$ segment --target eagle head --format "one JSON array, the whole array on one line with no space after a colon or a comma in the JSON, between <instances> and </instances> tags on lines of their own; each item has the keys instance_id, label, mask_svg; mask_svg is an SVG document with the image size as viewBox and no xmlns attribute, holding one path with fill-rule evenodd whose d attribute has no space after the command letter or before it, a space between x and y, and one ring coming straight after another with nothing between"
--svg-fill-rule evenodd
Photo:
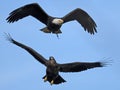
<instances>
[{"instance_id":1,"label":"eagle head","mask_svg":"<svg viewBox=\"0 0 120 90\"><path fill-rule=\"evenodd\" d=\"M57 25L62 25L64 21L61 19L56 18L54 19L53 19L52 23L56 24Z\"/></svg>"},{"instance_id":2,"label":"eagle head","mask_svg":"<svg viewBox=\"0 0 120 90\"><path fill-rule=\"evenodd\" d=\"M49 59L50 63L55 64L56 64L56 62L53 56L50 56Z\"/></svg>"}]
</instances>

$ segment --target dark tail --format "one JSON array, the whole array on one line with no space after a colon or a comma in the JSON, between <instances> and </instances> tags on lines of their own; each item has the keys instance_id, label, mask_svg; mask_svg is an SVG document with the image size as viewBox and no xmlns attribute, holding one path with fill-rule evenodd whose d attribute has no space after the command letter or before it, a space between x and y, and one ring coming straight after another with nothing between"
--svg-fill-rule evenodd
<instances>
[{"instance_id":1,"label":"dark tail","mask_svg":"<svg viewBox=\"0 0 120 90\"><path fill-rule=\"evenodd\" d=\"M51 83L52 80L54 81L53 84L58 84L66 82L59 74L56 78L54 77L49 77L51 76L47 77L47 81ZM42 78L45 80L46 76L46 75ZM55 79L53 79L53 78L54 78Z\"/></svg>"},{"instance_id":2,"label":"dark tail","mask_svg":"<svg viewBox=\"0 0 120 90\"><path fill-rule=\"evenodd\" d=\"M55 80L54 79L54 84L58 84L66 82L59 74Z\"/></svg>"}]
</instances>

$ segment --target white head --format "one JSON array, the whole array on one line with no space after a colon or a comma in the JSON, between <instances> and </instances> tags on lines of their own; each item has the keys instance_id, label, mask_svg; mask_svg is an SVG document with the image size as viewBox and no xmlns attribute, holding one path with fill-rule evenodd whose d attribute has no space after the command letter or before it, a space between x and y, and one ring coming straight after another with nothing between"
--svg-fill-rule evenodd
<instances>
[{"instance_id":1,"label":"white head","mask_svg":"<svg viewBox=\"0 0 120 90\"><path fill-rule=\"evenodd\" d=\"M57 25L62 25L64 21L61 19L56 18L54 19L53 19L52 23L56 24Z\"/></svg>"}]
</instances>

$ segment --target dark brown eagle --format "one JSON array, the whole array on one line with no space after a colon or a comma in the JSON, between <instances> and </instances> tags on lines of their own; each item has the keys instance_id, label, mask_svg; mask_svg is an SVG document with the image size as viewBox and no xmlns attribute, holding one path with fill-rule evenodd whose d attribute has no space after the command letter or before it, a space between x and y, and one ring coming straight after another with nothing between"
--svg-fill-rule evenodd
<instances>
[{"instance_id":1,"label":"dark brown eagle","mask_svg":"<svg viewBox=\"0 0 120 90\"><path fill-rule=\"evenodd\" d=\"M36 3L31 3L33 4L28 4L17 9L11 12L9 17L6 20L10 23L12 23L30 15L37 19L41 22L45 24L46 26L46 27L41 29L41 31L45 32L46 33L51 33L59 35L57 34L62 33L60 29L62 25L63 24L70 21L76 20L81 24L85 31L86 31L87 29L88 33L93 34L98 31L96 29L97 26L94 20L83 10L79 8L76 9L72 11L63 17L59 18L57 17L53 17L49 15Z\"/></svg>"},{"instance_id":2,"label":"dark brown eagle","mask_svg":"<svg viewBox=\"0 0 120 90\"><path fill-rule=\"evenodd\" d=\"M18 42L12 38L8 33L7 36L7 40L16 45L24 49L29 53L38 61L44 65L46 66L46 74L43 78L45 82L46 81L50 82L51 86L53 84L58 84L66 82L59 74L59 72L80 72L85 70L94 68L98 67L102 67L106 65L106 62L77 62L67 63L61 64L57 63L54 57L52 56L49 57L49 60L48 60L45 58L40 54L30 47L27 46L23 44Z\"/></svg>"}]
</instances>

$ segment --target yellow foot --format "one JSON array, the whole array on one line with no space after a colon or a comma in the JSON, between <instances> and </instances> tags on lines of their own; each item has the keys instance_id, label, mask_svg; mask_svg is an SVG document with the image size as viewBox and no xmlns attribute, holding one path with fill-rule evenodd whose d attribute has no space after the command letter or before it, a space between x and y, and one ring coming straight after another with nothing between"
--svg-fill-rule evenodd
<instances>
[{"instance_id":1,"label":"yellow foot","mask_svg":"<svg viewBox=\"0 0 120 90\"><path fill-rule=\"evenodd\" d=\"M46 28L44 28L40 30L43 31L45 33L51 33L51 31Z\"/></svg>"},{"instance_id":2,"label":"yellow foot","mask_svg":"<svg viewBox=\"0 0 120 90\"><path fill-rule=\"evenodd\" d=\"M47 77L45 77L44 80L45 83L47 81Z\"/></svg>"},{"instance_id":3,"label":"yellow foot","mask_svg":"<svg viewBox=\"0 0 120 90\"><path fill-rule=\"evenodd\" d=\"M51 85L54 84L54 80L53 79L50 83Z\"/></svg>"}]
</instances>

